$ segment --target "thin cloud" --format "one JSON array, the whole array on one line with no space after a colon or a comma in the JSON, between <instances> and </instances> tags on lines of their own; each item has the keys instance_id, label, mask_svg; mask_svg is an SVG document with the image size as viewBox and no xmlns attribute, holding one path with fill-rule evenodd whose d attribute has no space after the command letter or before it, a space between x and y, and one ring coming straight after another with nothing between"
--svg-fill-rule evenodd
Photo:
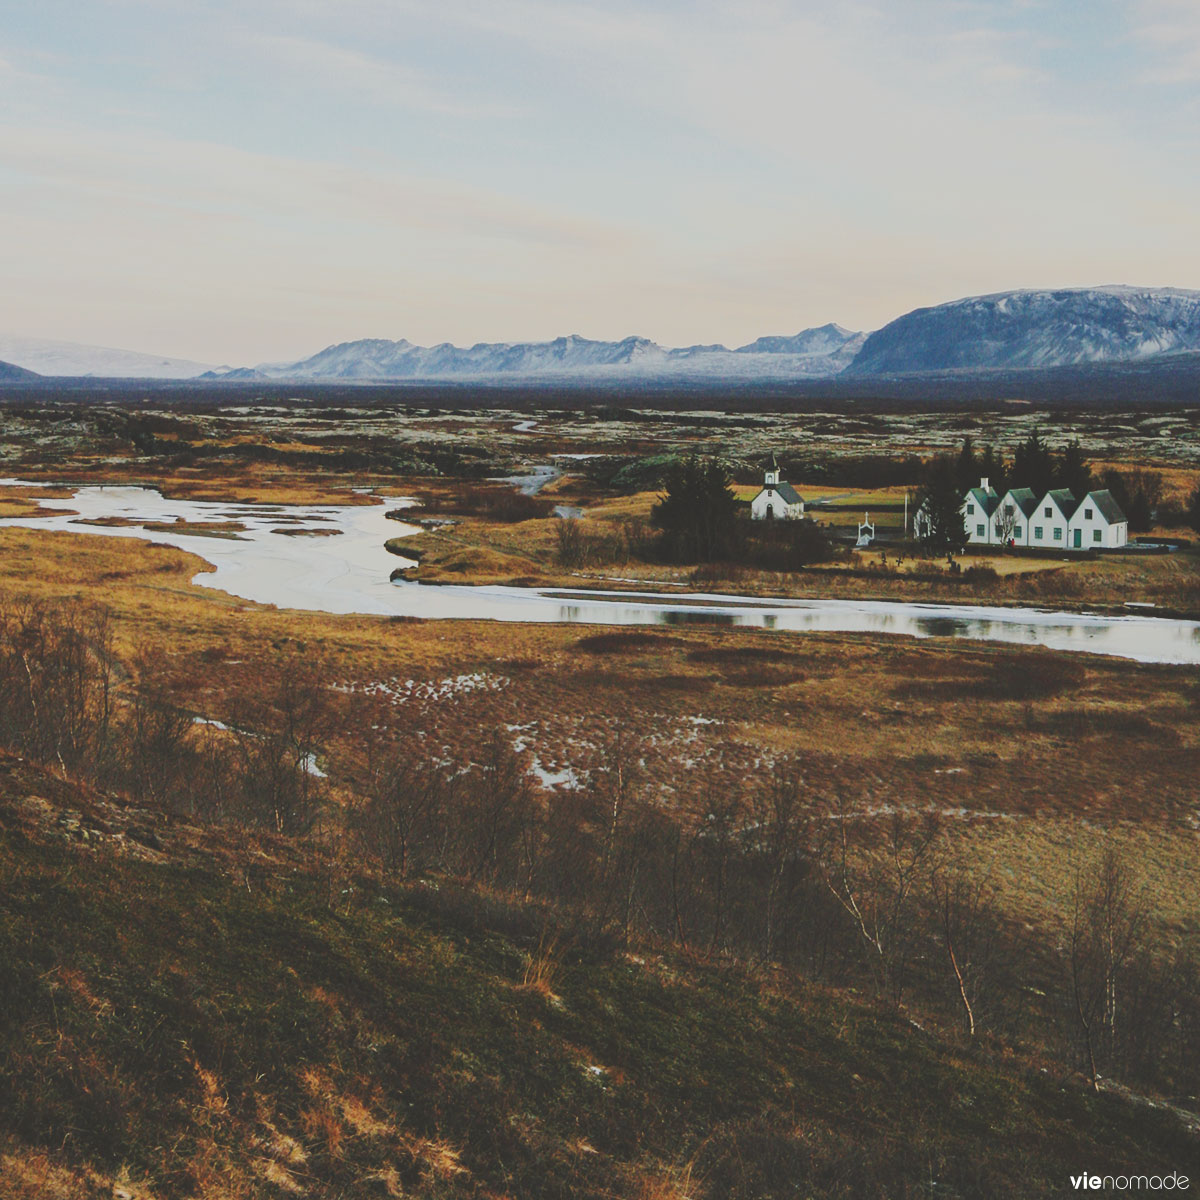
<instances>
[{"instance_id":1,"label":"thin cloud","mask_svg":"<svg viewBox=\"0 0 1200 1200\"><path fill-rule=\"evenodd\" d=\"M308 84L333 88L365 97L374 102L441 115L466 118L509 118L519 115L521 110L513 104L466 101L437 86L425 73L357 51L311 38L277 33L245 32L235 36L235 41L244 48L271 61L274 65L302 75Z\"/></svg>"},{"instance_id":2,"label":"thin cloud","mask_svg":"<svg viewBox=\"0 0 1200 1200\"><path fill-rule=\"evenodd\" d=\"M589 221L483 189L470 189L453 182L408 176L394 170L312 161L245 151L214 143L102 133L86 128L65 129L0 126L0 154L8 169L86 193L133 200L144 205L266 224L299 219L328 227L351 222L363 222L393 232L406 229L480 240L494 238L550 247L608 251L630 247L633 235L615 224Z\"/></svg>"},{"instance_id":3,"label":"thin cloud","mask_svg":"<svg viewBox=\"0 0 1200 1200\"><path fill-rule=\"evenodd\" d=\"M1157 61L1143 75L1149 82L1200 85L1200 12L1193 0L1141 0L1135 31L1138 38Z\"/></svg>"}]
</instances>

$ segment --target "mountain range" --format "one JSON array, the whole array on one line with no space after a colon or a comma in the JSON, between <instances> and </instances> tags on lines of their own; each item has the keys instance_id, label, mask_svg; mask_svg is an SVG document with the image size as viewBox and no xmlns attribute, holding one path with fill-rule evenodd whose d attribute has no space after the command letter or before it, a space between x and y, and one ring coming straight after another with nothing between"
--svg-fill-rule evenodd
<instances>
[{"instance_id":1,"label":"mountain range","mask_svg":"<svg viewBox=\"0 0 1200 1200\"><path fill-rule=\"evenodd\" d=\"M1020 290L964 299L911 311L868 335L831 323L788 336L767 336L735 348L713 344L670 349L641 336L603 342L573 335L546 342L416 345L406 340L365 339L335 344L301 361L232 368L96 347L0 336L0 359L43 375L248 381L375 382L550 382L559 384L718 383L785 383L794 381L1041 369L1103 363L1139 363L1200 350L1200 291L1107 286L1053 290Z\"/></svg>"}]
</instances>

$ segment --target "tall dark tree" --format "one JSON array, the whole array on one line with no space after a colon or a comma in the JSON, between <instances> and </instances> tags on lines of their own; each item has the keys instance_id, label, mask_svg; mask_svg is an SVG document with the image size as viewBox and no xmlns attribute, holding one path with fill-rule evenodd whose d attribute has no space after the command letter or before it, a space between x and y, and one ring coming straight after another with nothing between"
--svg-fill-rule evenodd
<instances>
[{"instance_id":1,"label":"tall dark tree","mask_svg":"<svg viewBox=\"0 0 1200 1200\"><path fill-rule=\"evenodd\" d=\"M1058 455L1055 467L1055 487L1069 489L1077 499L1081 499L1093 488L1093 478L1090 466L1086 460L1078 437L1066 445Z\"/></svg>"},{"instance_id":2,"label":"tall dark tree","mask_svg":"<svg viewBox=\"0 0 1200 1200\"><path fill-rule=\"evenodd\" d=\"M1012 479L1014 486L1028 488L1040 497L1056 485L1056 463L1054 454L1042 441L1036 428L1025 441L1019 445L1015 453L1012 470Z\"/></svg>"},{"instance_id":3,"label":"tall dark tree","mask_svg":"<svg viewBox=\"0 0 1200 1200\"><path fill-rule=\"evenodd\" d=\"M1153 527L1156 511L1161 500L1163 485L1162 477L1159 473L1142 469L1126 472L1111 468L1104 471L1100 481L1103 487L1111 493L1126 515L1131 532L1146 532Z\"/></svg>"},{"instance_id":4,"label":"tall dark tree","mask_svg":"<svg viewBox=\"0 0 1200 1200\"><path fill-rule=\"evenodd\" d=\"M1009 474L1009 468L1002 456L997 454L993 447L989 445L984 447L978 456L977 461L978 470L977 477L969 482L968 487L979 483L979 479L986 477L989 481L989 485L1000 494L1004 494L1007 490Z\"/></svg>"},{"instance_id":5,"label":"tall dark tree","mask_svg":"<svg viewBox=\"0 0 1200 1200\"><path fill-rule=\"evenodd\" d=\"M677 464L668 474L664 493L651 511L651 523L662 531L671 556L682 561L713 561L726 553L730 542L736 508L736 500L726 468L717 460L692 457Z\"/></svg>"},{"instance_id":6,"label":"tall dark tree","mask_svg":"<svg viewBox=\"0 0 1200 1200\"><path fill-rule=\"evenodd\" d=\"M972 437L968 434L964 439L958 456L955 462L955 473L958 486L962 493L978 484L980 477L980 464L975 449Z\"/></svg>"},{"instance_id":7,"label":"tall dark tree","mask_svg":"<svg viewBox=\"0 0 1200 1200\"><path fill-rule=\"evenodd\" d=\"M924 484L919 490L916 498L918 538L926 548L933 551L953 554L961 552L967 540L964 512L964 493L958 485L955 461L947 457L936 457L929 465Z\"/></svg>"}]
</instances>

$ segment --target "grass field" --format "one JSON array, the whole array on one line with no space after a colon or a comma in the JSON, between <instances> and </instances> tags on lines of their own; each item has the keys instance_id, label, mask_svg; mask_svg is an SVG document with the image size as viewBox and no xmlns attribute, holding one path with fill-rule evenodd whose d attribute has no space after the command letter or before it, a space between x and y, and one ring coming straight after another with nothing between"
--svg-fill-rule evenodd
<instances>
[{"instance_id":1,"label":"grass field","mask_svg":"<svg viewBox=\"0 0 1200 1200\"><path fill-rule=\"evenodd\" d=\"M311 666L336 707L317 759L329 807L315 833L285 839L234 824L206 825L13 753L0 756L0 1174L13 1197L316 1196L626 1196L649 1200L738 1196L1054 1195L1081 1166L1200 1168L1198 1103L1185 1074L1135 1079L1127 1087L1163 1108L1086 1090L1078 1058L1063 1053L1062 962L1081 880L1110 854L1126 865L1154 965L1184 964L1200 944L1200 696L1194 670L984 643L689 626L645 629L344 617L263 607L192 583L201 558L133 539L0 528L0 610L57 602L73 613L101 604L111 615L118 708L151 679L173 711L233 728L286 662ZM808 854L826 853L844 828L862 843L860 869L887 874L889 830L932 830L939 857L987 892L1005 953L1023 953L1014 1004L972 1039L923 973L939 939L922 942L903 1005L875 996L857 958L816 974L728 945L655 935L593 936L528 882L524 891L438 873L401 882L347 841L373 722L427 759L477 767L483 730L517 745L540 808L567 815L588 804L619 742L641 805L707 844L716 814L729 813L743 841L781 763L795 770ZM974 599L978 602L1195 605L1198 572L1192 554L1066 563L998 556L984 585L910 578L941 564L870 553L794 575L746 571L720 587L745 593ZM447 498L463 485L450 477L215 463L179 468L43 462L39 477L141 480L182 496L276 502L370 500L354 488ZM640 577L692 587L691 568L628 563L568 573L555 564L556 518L503 522L466 515L416 537L423 577L561 583ZM544 495L585 509L584 525L611 530L645 518L658 493L616 494L569 470ZM505 424L421 417L420 438L472 444ZM26 512L38 494L5 488L0 516ZM826 489L840 503L894 496ZM33 445L9 471L37 475ZM579 448L561 425L545 446ZM292 453L309 444L293 434L276 444Z\"/></svg>"}]
</instances>

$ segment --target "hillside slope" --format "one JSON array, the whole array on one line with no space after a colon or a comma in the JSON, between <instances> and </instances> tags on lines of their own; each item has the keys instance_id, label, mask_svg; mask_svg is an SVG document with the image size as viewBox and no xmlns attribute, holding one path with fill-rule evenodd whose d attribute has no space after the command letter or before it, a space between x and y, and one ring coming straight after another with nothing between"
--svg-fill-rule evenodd
<instances>
[{"instance_id":1,"label":"hillside slope","mask_svg":"<svg viewBox=\"0 0 1200 1200\"><path fill-rule=\"evenodd\" d=\"M997 1052L948 1042L855 997L761 975L548 929L537 911L443 881L393 888L297 844L200 829L84 790L6 754L0 757L0 1165L5 1197L368 1196L617 1197L908 1196L932 1185L945 1197L1034 1196L1065 1191L1070 1172L1144 1168L1185 1171L1200 1162L1196 1141L1172 1115L1083 1090Z\"/></svg>"},{"instance_id":2,"label":"hillside slope","mask_svg":"<svg viewBox=\"0 0 1200 1200\"><path fill-rule=\"evenodd\" d=\"M1138 362L1162 356L1200 350L1200 292L1171 289L1117 287L1016 291L964 299L907 313L870 335L844 374L855 376L954 370L1051 368L1110 362Z\"/></svg>"},{"instance_id":3,"label":"hillside slope","mask_svg":"<svg viewBox=\"0 0 1200 1200\"><path fill-rule=\"evenodd\" d=\"M189 360L108 347L97 346L54 339L31 338L0 334L0 359L14 363L43 376L56 377L134 378L145 379L191 379L210 369L209 365Z\"/></svg>"},{"instance_id":4,"label":"hillside slope","mask_svg":"<svg viewBox=\"0 0 1200 1200\"><path fill-rule=\"evenodd\" d=\"M37 373L5 361L0 361L0 382L14 382L31 381L40 378Z\"/></svg>"}]
</instances>

